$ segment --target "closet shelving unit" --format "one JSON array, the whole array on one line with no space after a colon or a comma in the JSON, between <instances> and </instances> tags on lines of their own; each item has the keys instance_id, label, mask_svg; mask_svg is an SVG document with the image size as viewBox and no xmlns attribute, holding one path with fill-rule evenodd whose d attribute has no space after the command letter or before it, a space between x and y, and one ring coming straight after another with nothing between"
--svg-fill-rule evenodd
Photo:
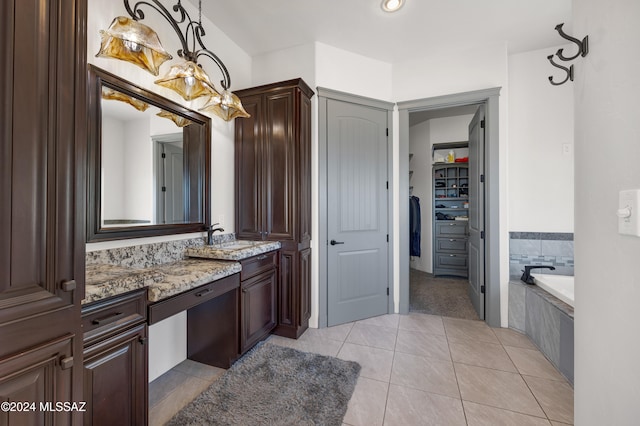
<instances>
[{"instance_id":1,"label":"closet shelving unit","mask_svg":"<svg viewBox=\"0 0 640 426\"><path fill-rule=\"evenodd\" d=\"M444 275L468 277L468 238L469 174L468 163L434 163L433 168L433 276ZM456 142L443 144L434 144L433 154L437 150L448 150L468 147L468 142Z\"/></svg>"}]
</instances>

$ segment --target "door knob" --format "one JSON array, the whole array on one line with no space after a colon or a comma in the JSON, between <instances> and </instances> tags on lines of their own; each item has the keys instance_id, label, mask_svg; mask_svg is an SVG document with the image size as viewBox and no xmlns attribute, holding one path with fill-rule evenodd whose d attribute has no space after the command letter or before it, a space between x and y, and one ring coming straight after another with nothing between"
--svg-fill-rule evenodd
<instances>
[{"instance_id":1,"label":"door knob","mask_svg":"<svg viewBox=\"0 0 640 426\"><path fill-rule=\"evenodd\" d=\"M330 242L331 245L344 244L344 242L340 242L332 239Z\"/></svg>"}]
</instances>

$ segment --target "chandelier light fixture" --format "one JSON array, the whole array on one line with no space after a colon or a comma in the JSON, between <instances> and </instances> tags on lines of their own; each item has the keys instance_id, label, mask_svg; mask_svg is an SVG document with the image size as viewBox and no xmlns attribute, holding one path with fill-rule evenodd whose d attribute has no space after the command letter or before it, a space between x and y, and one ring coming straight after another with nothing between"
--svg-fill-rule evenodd
<instances>
[{"instance_id":1,"label":"chandelier light fixture","mask_svg":"<svg viewBox=\"0 0 640 426\"><path fill-rule=\"evenodd\" d=\"M209 96L208 102L200 111L210 111L226 121L239 117L250 117L244 109L238 97L229 91L231 81L229 73L223 62L203 44L202 38L205 34L201 17L201 0L199 2L198 21L193 21L180 0L172 6L173 14L158 0L138 0L132 9L129 0L123 0L126 9L131 18L121 16L115 18L107 31L101 31L101 47L96 57L108 57L127 61L140 67L157 76L161 65L172 57L162 46L156 31L138 21L145 19L142 5L158 12L168 22L178 36L181 46L177 53L182 61L172 66L167 75L156 80L155 83L175 91L188 101L202 97ZM221 86L223 91L219 93L198 61L202 57L207 57L218 67L222 75Z\"/></svg>"}]
</instances>

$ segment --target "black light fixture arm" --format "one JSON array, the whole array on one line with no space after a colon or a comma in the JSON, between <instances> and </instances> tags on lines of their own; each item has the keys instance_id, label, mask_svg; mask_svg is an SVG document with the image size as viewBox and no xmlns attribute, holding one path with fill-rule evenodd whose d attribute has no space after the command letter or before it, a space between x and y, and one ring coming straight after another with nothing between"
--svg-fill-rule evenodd
<instances>
[{"instance_id":1,"label":"black light fixture arm","mask_svg":"<svg viewBox=\"0 0 640 426\"><path fill-rule=\"evenodd\" d=\"M134 20L139 21L144 20L145 15L140 6L147 6L159 13L171 26L177 35L181 43L182 49L178 50L178 55L184 59L196 63L200 56L205 56L212 60L218 67L224 78L220 82L224 90L230 88L230 75L225 65L214 53L207 49L203 42L201 37L205 35L205 31L201 23L193 20L182 4L180 0L172 7L173 14L158 0L143 0L137 1L131 8L130 0L123 0L126 9L129 14ZM184 35L180 25L187 22ZM200 49L196 50L196 41ZM178 19L174 18L174 14L178 15ZM191 48L189 48L189 41L191 41Z\"/></svg>"}]
</instances>

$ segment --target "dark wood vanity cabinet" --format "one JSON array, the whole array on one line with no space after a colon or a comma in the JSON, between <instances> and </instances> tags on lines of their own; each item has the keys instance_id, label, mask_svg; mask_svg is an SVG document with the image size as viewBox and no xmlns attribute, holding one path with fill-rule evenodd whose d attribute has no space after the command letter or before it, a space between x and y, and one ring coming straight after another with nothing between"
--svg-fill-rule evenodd
<instances>
[{"instance_id":1,"label":"dark wood vanity cabinet","mask_svg":"<svg viewBox=\"0 0 640 426\"><path fill-rule=\"evenodd\" d=\"M86 54L85 28L86 0L3 0L0 4L0 209L0 400L36 403L38 409L20 412L0 412L0 424L80 424L82 413L40 410L40 403L83 401L82 386L82 336L80 328L80 304L83 297L84 277L84 158Z\"/></svg>"},{"instance_id":2,"label":"dark wood vanity cabinet","mask_svg":"<svg viewBox=\"0 0 640 426\"><path fill-rule=\"evenodd\" d=\"M240 98L251 118L236 118L235 135L236 232L239 239L281 241L277 295L277 324L274 333L296 339L307 329L310 315L311 166L311 98L314 93L301 78L235 92Z\"/></svg>"},{"instance_id":3,"label":"dark wood vanity cabinet","mask_svg":"<svg viewBox=\"0 0 640 426\"><path fill-rule=\"evenodd\" d=\"M147 425L148 401L148 354L146 314L146 290L142 289L119 296L109 298L84 307L82 311L82 320L84 335L84 400L87 404L84 416L84 425Z\"/></svg>"},{"instance_id":4,"label":"dark wood vanity cabinet","mask_svg":"<svg viewBox=\"0 0 640 426\"><path fill-rule=\"evenodd\" d=\"M279 251L273 251L239 261L242 265L241 278L241 296L240 325L241 331L240 352L244 353L269 335L276 325L277 321L277 303L276 296L277 292Z\"/></svg>"}]
</instances>

